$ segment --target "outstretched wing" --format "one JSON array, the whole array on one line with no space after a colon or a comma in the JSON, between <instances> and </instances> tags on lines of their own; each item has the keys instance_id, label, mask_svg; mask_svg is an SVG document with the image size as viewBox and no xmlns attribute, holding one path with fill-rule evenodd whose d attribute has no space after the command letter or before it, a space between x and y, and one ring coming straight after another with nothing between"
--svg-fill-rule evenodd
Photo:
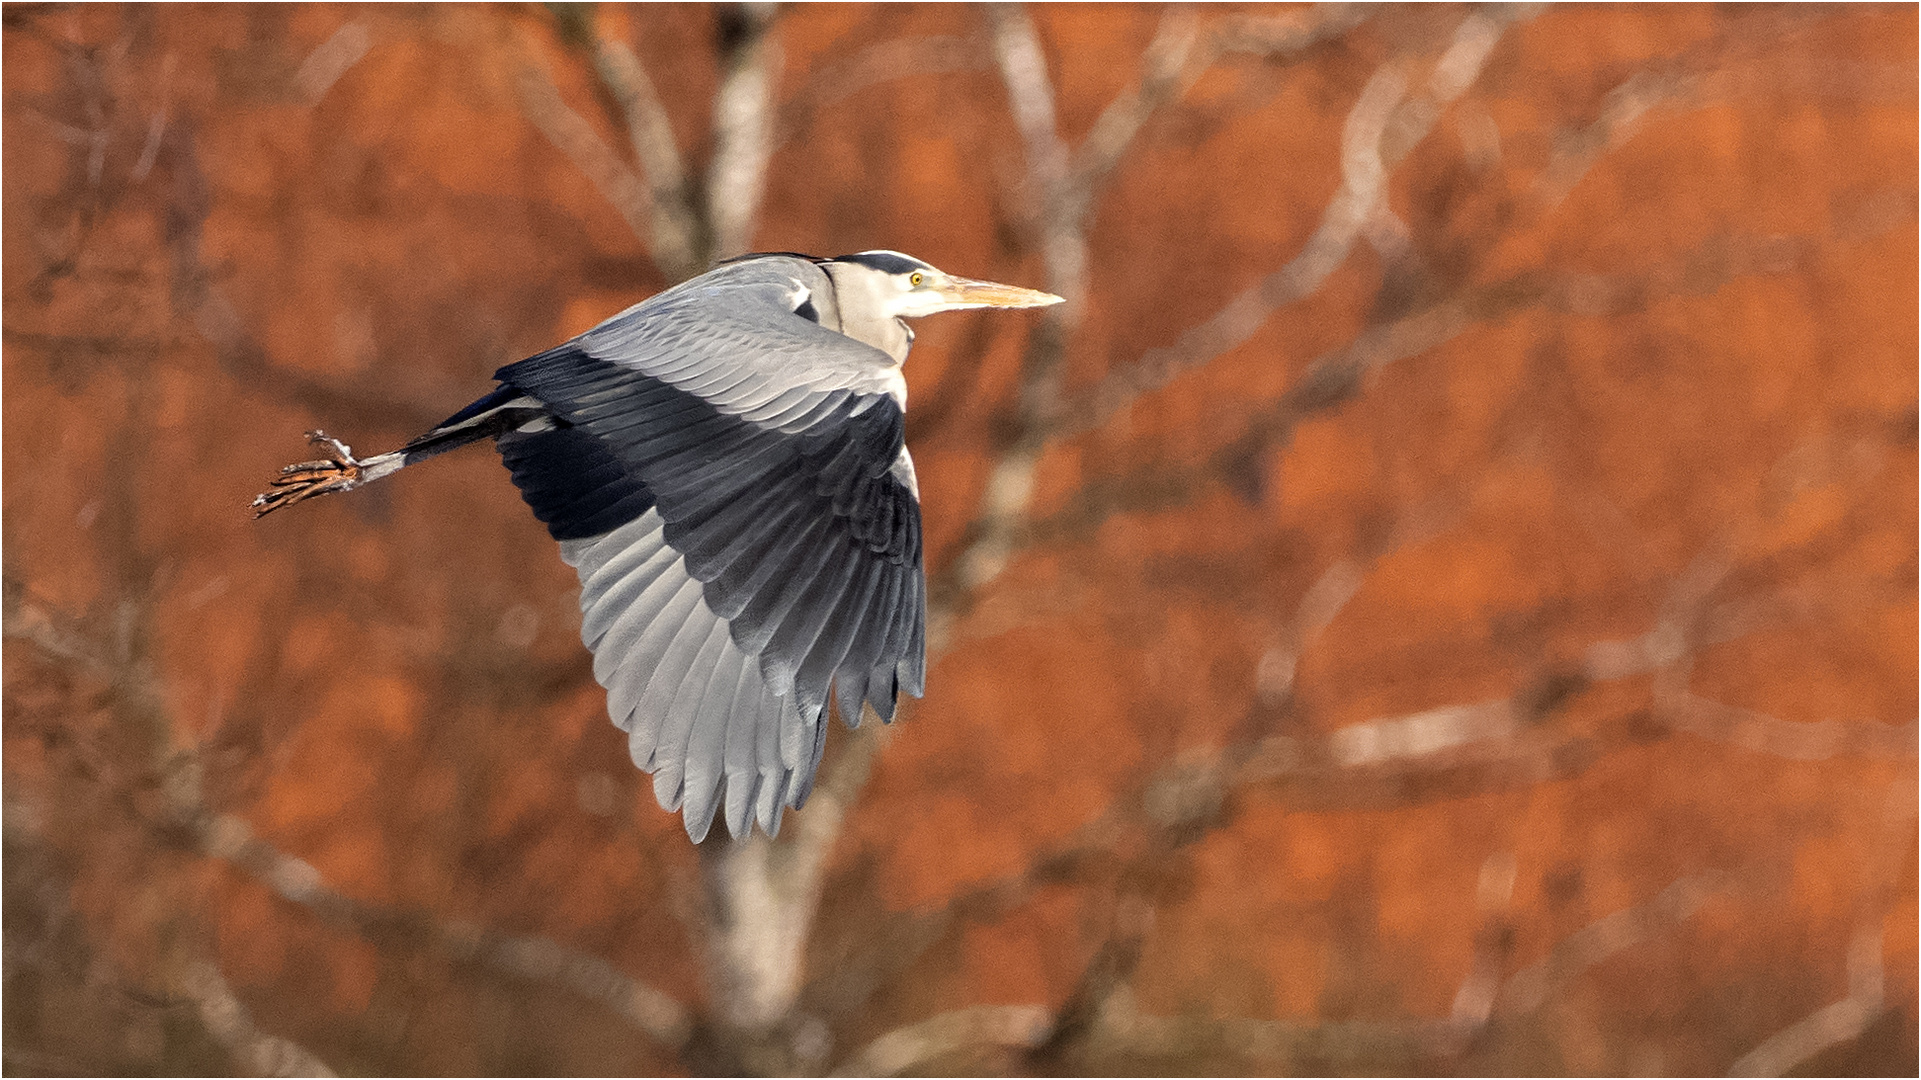
<instances>
[{"instance_id":1,"label":"outstretched wing","mask_svg":"<svg viewBox=\"0 0 1921 1080\"><path fill-rule=\"evenodd\" d=\"M783 805L799 807L811 788L825 734L822 715L832 683L846 722L856 724L863 699L890 720L900 689L919 696L924 680L924 587L920 510L906 453L899 373L888 356L811 320L832 295L824 274L807 261L781 259L723 268L657 296L558 348L501 369L499 380L545 404L558 426L503 435L500 450L529 504L555 535L582 582L583 633L615 723L628 731L635 764L654 773L656 795L668 810L682 808L689 835L702 839L723 796L730 832L744 836L749 814L772 834Z\"/></svg>"}]
</instances>

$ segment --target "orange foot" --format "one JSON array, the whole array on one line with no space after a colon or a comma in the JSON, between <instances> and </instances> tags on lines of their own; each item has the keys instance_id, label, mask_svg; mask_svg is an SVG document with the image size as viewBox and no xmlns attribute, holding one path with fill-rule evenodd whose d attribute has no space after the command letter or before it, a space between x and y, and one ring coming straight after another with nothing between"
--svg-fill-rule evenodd
<instances>
[{"instance_id":1,"label":"orange foot","mask_svg":"<svg viewBox=\"0 0 1921 1080\"><path fill-rule=\"evenodd\" d=\"M349 446L317 430L307 433L310 443L326 446L331 455L330 459L300 463L284 467L281 476L271 482L276 490L258 495L251 503L257 519L273 511L322 494L348 490L357 485L362 476L362 463L354 458Z\"/></svg>"}]
</instances>

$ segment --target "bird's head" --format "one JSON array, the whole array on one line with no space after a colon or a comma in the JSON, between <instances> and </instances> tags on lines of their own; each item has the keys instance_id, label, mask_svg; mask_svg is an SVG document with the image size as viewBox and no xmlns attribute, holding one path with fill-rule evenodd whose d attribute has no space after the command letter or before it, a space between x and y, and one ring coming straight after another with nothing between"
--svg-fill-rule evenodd
<instances>
[{"instance_id":1,"label":"bird's head","mask_svg":"<svg viewBox=\"0 0 1921 1080\"><path fill-rule=\"evenodd\" d=\"M915 318L947 311L983 308L1025 308L1046 306L1063 302L1060 296L1032 289L959 277L946 273L921 260L894 251L872 250L825 260L824 265L834 279L844 318L857 306L861 316L877 319Z\"/></svg>"}]
</instances>

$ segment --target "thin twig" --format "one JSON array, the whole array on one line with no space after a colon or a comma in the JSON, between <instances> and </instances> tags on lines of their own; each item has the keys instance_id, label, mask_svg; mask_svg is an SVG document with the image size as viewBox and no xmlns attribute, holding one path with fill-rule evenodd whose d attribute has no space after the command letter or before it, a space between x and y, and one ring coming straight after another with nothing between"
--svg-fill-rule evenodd
<instances>
[{"instance_id":1,"label":"thin twig","mask_svg":"<svg viewBox=\"0 0 1921 1080\"><path fill-rule=\"evenodd\" d=\"M536 61L528 60L514 75L523 112L601 193L637 237L646 240L652 236L655 211L650 193L635 172L611 149L589 122L565 104L551 78ZM666 264L660 263L663 274L668 272Z\"/></svg>"},{"instance_id":2,"label":"thin twig","mask_svg":"<svg viewBox=\"0 0 1921 1080\"><path fill-rule=\"evenodd\" d=\"M1522 969L1509 979L1496 997L1495 1011L1505 1016L1531 1012L1540 1007L1554 988L1564 985L1580 973L1692 917L1705 902L1726 886L1723 874L1707 873L1679 879L1648 901L1614 912L1580 929L1555 945L1542 959Z\"/></svg>"},{"instance_id":3,"label":"thin twig","mask_svg":"<svg viewBox=\"0 0 1921 1080\"><path fill-rule=\"evenodd\" d=\"M1780 1077L1828 1049L1857 1039L1883 1011L1880 1002L1849 996L1825 1006L1771 1037L1737 1060L1728 1070L1728 1075L1738 1077Z\"/></svg>"},{"instance_id":4,"label":"thin twig","mask_svg":"<svg viewBox=\"0 0 1921 1080\"><path fill-rule=\"evenodd\" d=\"M1476 900L1482 924L1476 932L1473 962L1452 1003L1450 1020L1465 1031L1475 1031L1487 1023L1500 987L1502 971L1512 949L1513 939L1512 898L1519 865L1512 850L1502 850L1488 856L1483 862L1477 881Z\"/></svg>"},{"instance_id":5,"label":"thin twig","mask_svg":"<svg viewBox=\"0 0 1921 1080\"><path fill-rule=\"evenodd\" d=\"M1097 187L1117 165L1150 116L1169 101L1180 96L1201 74L1212 55L1202 55L1200 22L1194 10L1185 4L1168 7L1154 35L1142 53L1140 74L1135 85L1108 103L1074 155L1067 183L1071 211L1077 218L1083 215Z\"/></svg>"},{"instance_id":6,"label":"thin twig","mask_svg":"<svg viewBox=\"0 0 1921 1080\"><path fill-rule=\"evenodd\" d=\"M701 252L700 224L670 121L639 58L626 43L600 36L595 42L595 70L621 110L635 155L648 186L650 214L648 237L655 264L673 281L683 280L700 272L708 261Z\"/></svg>"},{"instance_id":7,"label":"thin twig","mask_svg":"<svg viewBox=\"0 0 1921 1080\"><path fill-rule=\"evenodd\" d=\"M286 900L371 939L430 944L450 956L522 977L560 985L609 1008L661 1045L673 1050L686 1042L691 1025L684 1008L668 996L629 977L602 960L542 938L510 936L421 913L393 911L353 899L331 887L313 866L258 837L243 818L211 812L202 804L196 770L156 740L154 766L168 803L161 818L144 821L159 836L235 866ZM125 708L153 714L150 724L171 727L149 685L152 676L121 652L61 627L61 620L9 590L5 622L6 637L31 643L53 658L115 683Z\"/></svg>"},{"instance_id":8,"label":"thin twig","mask_svg":"<svg viewBox=\"0 0 1921 1080\"><path fill-rule=\"evenodd\" d=\"M1223 1054L1246 1064L1243 1069L1250 1074L1297 1071L1300 1063L1311 1062L1319 1067L1311 1070L1366 1074L1381 1070L1384 1062L1388 1072L1412 1072L1407 1063L1443 1052L1453 1044L1453 1026L1447 1021L1413 1020L1394 1022L1351 1021L1308 1024L1278 1020L1190 1015L1174 1017L1147 1016L1135 1010L1131 992L1118 993L1100 1020L1098 1051L1104 1059L1111 1055L1162 1061L1204 1060ZM1260 1063L1288 1063L1279 1069L1258 1067Z\"/></svg>"},{"instance_id":9,"label":"thin twig","mask_svg":"<svg viewBox=\"0 0 1921 1080\"><path fill-rule=\"evenodd\" d=\"M427 914L388 910L349 897L330 886L310 863L287 854L257 836L243 819L220 813L188 819L188 834L197 850L239 868L283 899L373 940L430 945L454 959L486 966L515 976L558 985L610 1009L663 1048L675 1049L685 1044L692 1026L686 1010L669 996L626 975L599 957L569 949L548 939L507 935L460 922L446 921Z\"/></svg>"},{"instance_id":10,"label":"thin twig","mask_svg":"<svg viewBox=\"0 0 1921 1080\"><path fill-rule=\"evenodd\" d=\"M1881 822L1880 858L1869 860L1864 868L1865 884L1846 958L1848 994L1774 1034L1740 1058L1729 1069L1730 1076L1781 1076L1800 1068L1826 1050L1858 1038L1886 1011L1883 927L1897 873L1913 852L1914 774L1909 769L1888 786Z\"/></svg>"},{"instance_id":11,"label":"thin twig","mask_svg":"<svg viewBox=\"0 0 1921 1080\"><path fill-rule=\"evenodd\" d=\"M1110 102L1075 152L1068 186L1075 211L1084 215L1102 183L1118 165L1153 113L1182 97L1215 63L1232 54L1254 54L1270 61L1298 55L1320 43L1347 33L1369 16L1369 4L1319 4L1280 16L1229 16L1211 21L1203 29L1194 10L1184 5L1170 7L1142 56L1140 75L1134 85Z\"/></svg>"},{"instance_id":12,"label":"thin twig","mask_svg":"<svg viewBox=\"0 0 1921 1080\"><path fill-rule=\"evenodd\" d=\"M1805 722L1784 720L1757 711L1723 704L1685 691L1662 695L1658 701L1664 719L1679 731L1774 756L1801 761L1815 761L1843 757L1895 759L1915 758L1917 750L1917 725L1912 722L1898 726L1871 720L1828 720Z\"/></svg>"},{"instance_id":13,"label":"thin twig","mask_svg":"<svg viewBox=\"0 0 1921 1080\"><path fill-rule=\"evenodd\" d=\"M1205 364L1248 341L1275 311L1313 293L1345 260L1366 227L1383 211L1388 174L1431 130L1443 110L1472 84L1508 23L1526 13L1518 8L1470 14L1457 28L1450 46L1436 63L1424 89L1409 96L1409 61L1396 57L1378 67L1350 109L1342 130L1342 183L1325 208L1316 230L1293 260L1235 298L1206 321L1184 332L1173 346L1149 350L1137 363L1114 372L1067 407L1055 421L1062 436L1093 429L1145 392L1163 386L1180 373Z\"/></svg>"},{"instance_id":14,"label":"thin twig","mask_svg":"<svg viewBox=\"0 0 1921 1080\"><path fill-rule=\"evenodd\" d=\"M808 130L821 108L872 86L903 78L924 79L932 75L985 68L991 62L979 39L937 35L887 40L868 46L846 60L834 63L813 72L802 87L780 109L779 125L774 140L776 148Z\"/></svg>"}]
</instances>

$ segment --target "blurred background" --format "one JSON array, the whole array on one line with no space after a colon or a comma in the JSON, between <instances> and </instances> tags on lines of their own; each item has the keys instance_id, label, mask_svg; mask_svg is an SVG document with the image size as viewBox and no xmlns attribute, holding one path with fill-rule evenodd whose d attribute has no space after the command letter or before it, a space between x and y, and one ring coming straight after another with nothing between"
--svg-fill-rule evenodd
<instances>
[{"instance_id":1,"label":"blurred background","mask_svg":"<svg viewBox=\"0 0 1921 1080\"><path fill-rule=\"evenodd\" d=\"M9 1073L1912 1073L1916 1071L1917 17L1914 7L76 6L4 8L5 1070ZM491 388L490 374L732 254L882 248L1071 298L1044 314L927 319L907 369L932 592L928 694L889 729L834 730L817 795L773 843L691 845L626 756L578 637L577 583L490 453L477 450L255 524L246 505L318 426L367 451L391 449Z\"/></svg>"}]
</instances>

